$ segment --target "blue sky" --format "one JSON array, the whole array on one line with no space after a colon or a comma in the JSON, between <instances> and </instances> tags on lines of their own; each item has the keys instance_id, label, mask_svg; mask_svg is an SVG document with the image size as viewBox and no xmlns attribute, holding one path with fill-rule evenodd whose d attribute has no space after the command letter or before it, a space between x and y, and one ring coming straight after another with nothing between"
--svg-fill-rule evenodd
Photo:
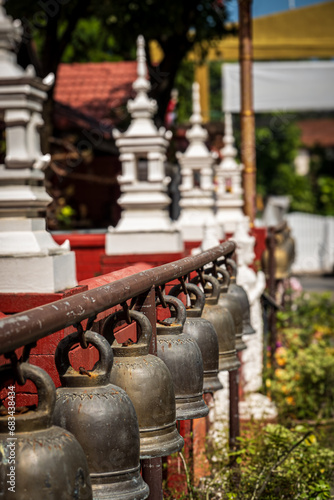
<instances>
[{"instance_id":1,"label":"blue sky","mask_svg":"<svg viewBox=\"0 0 334 500\"><path fill-rule=\"evenodd\" d=\"M296 8L300 7L324 2L324 0L262 0L253 0L253 17L257 17L266 15L281 11L288 10L290 6ZM238 4L237 0L232 0L229 2L227 2L227 7L230 14L230 21L238 21Z\"/></svg>"}]
</instances>

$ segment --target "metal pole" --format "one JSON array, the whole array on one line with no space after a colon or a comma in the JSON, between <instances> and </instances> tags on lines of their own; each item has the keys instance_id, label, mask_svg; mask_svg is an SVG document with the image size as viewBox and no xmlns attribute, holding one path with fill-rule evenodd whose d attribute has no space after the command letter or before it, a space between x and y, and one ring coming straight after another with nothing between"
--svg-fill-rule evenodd
<instances>
[{"instance_id":1,"label":"metal pole","mask_svg":"<svg viewBox=\"0 0 334 500\"><path fill-rule=\"evenodd\" d=\"M229 372L229 393L230 403L229 410L230 414L229 429L229 443L230 451L235 451L238 447L237 437L241 436L240 435L239 408L239 370L237 369Z\"/></svg>"},{"instance_id":2,"label":"metal pole","mask_svg":"<svg viewBox=\"0 0 334 500\"><path fill-rule=\"evenodd\" d=\"M46 336L91 317L105 310L150 290L152 286L161 285L187 274L198 268L223 256L228 256L234 252L236 246L231 240L195 256L188 257L120 279L106 285L59 300L56 304L52 303L11 316L0 321L0 354L6 353L36 341Z\"/></svg>"},{"instance_id":3,"label":"metal pole","mask_svg":"<svg viewBox=\"0 0 334 500\"><path fill-rule=\"evenodd\" d=\"M276 299L276 269L275 250L276 246L275 233L275 228L271 226L268 230L268 262L269 278L268 282L269 294L275 302ZM269 314L270 347L271 359L271 368L273 372L276 368L275 355L277 338L276 317L276 308L272 307Z\"/></svg>"},{"instance_id":4,"label":"metal pole","mask_svg":"<svg viewBox=\"0 0 334 500\"><path fill-rule=\"evenodd\" d=\"M157 457L159 458L145 459L141 460L142 474L143 479L149 487L150 491L148 498L148 500L162 500L163 496L162 485L162 457ZM150 354L157 355L156 325L155 289L152 287L148 293L140 295L136 303L136 309L140 311L147 316L151 323L153 332L150 350Z\"/></svg>"},{"instance_id":5,"label":"metal pole","mask_svg":"<svg viewBox=\"0 0 334 500\"><path fill-rule=\"evenodd\" d=\"M253 225L256 212L256 162L255 139L255 125L253 105L252 66L253 51L252 46L252 23L251 10L252 0L239 0L239 52L241 96L241 159L244 166L243 177L244 199L244 213L249 216L251 225Z\"/></svg>"}]
</instances>

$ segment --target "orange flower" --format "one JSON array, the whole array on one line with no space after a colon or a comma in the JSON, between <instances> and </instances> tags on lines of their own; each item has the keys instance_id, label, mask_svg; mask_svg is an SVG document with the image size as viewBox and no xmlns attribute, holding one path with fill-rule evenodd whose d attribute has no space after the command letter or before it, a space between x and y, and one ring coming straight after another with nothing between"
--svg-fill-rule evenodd
<instances>
[{"instance_id":1,"label":"orange flower","mask_svg":"<svg viewBox=\"0 0 334 500\"><path fill-rule=\"evenodd\" d=\"M283 377L285 372L284 371L284 370L279 368L275 370L275 374L276 378L280 379L281 378Z\"/></svg>"}]
</instances>

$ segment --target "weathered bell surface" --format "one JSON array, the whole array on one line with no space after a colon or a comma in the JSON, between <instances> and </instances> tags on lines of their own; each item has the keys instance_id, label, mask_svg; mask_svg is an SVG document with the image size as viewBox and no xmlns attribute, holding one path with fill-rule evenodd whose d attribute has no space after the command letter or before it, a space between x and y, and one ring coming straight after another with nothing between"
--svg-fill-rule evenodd
<instances>
[{"instance_id":1,"label":"weathered bell surface","mask_svg":"<svg viewBox=\"0 0 334 500\"><path fill-rule=\"evenodd\" d=\"M293 237L291 235L291 229L286 223L286 226L284 230L285 244L286 251L288 255L289 259L289 270L295 259L295 241Z\"/></svg>"},{"instance_id":2,"label":"weathered bell surface","mask_svg":"<svg viewBox=\"0 0 334 500\"><path fill-rule=\"evenodd\" d=\"M209 409L205 403L203 397L203 364L201 352L195 340L190 336L182 332L186 317L186 311L185 307L181 301L175 297L167 295L164 298L167 305L174 308L176 314L176 318L169 318L156 326L157 332L157 353L160 359L162 359L169 369L173 380L175 394L176 412L176 420L182 420L200 418L208 415Z\"/></svg>"},{"instance_id":3,"label":"weathered bell surface","mask_svg":"<svg viewBox=\"0 0 334 500\"><path fill-rule=\"evenodd\" d=\"M237 369L240 365L237 355L236 348L236 334L235 325L231 313L227 307L220 304L220 285L217 279L212 276L204 274L203 277L204 281L211 284L211 288L206 287L205 292L205 305L202 313L202 317L210 322L213 326L217 334L219 347L219 371L229 371ZM197 277L191 281L198 282L199 278Z\"/></svg>"},{"instance_id":4,"label":"weathered bell surface","mask_svg":"<svg viewBox=\"0 0 334 500\"><path fill-rule=\"evenodd\" d=\"M148 354L152 335L152 328L149 320L144 314L130 309L129 313L131 318L136 321L140 329L137 343L128 345L120 345L114 338L114 327L118 322L126 320L126 315L123 311L119 311L108 317L104 324L103 333L112 346L114 354L114 363L110 379L112 383L124 389L129 396L135 408L139 424L140 438L140 458L145 459L169 455L182 449L184 442L176 428L176 416L174 387L170 372L165 364L159 357Z\"/></svg>"},{"instance_id":5,"label":"weathered bell surface","mask_svg":"<svg viewBox=\"0 0 334 500\"><path fill-rule=\"evenodd\" d=\"M23 362L20 366L24 378L33 382L37 388L38 396L38 407L21 413L17 407L13 418L1 402L0 411L0 499L35 500L92 500L91 481L86 457L82 448L74 436L69 432L59 427L52 425L52 418L56 397L56 392L54 384L51 378L43 369ZM0 367L0 373L2 382L14 378L14 373L9 365ZM9 435L13 432L13 438ZM16 424L10 425L11 421Z\"/></svg>"},{"instance_id":6,"label":"weathered bell surface","mask_svg":"<svg viewBox=\"0 0 334 500\"><path fill-rule=\"evenodd\" d=\"M228 309L231 314L235 327L235 344L237 352L248 348L242 338L243 332L243 320L242 309L240 304L238 298L233 295L229 293L230 276L227 270L218 267L216 270L221 277L219 279L220 287L220 291L219 304Z\"/></svg>"},{"instance_id":7,"label":"weathered bell surface","mask_svg":"<svg viewBox=\"0 0 334 500\"><path fill-rule=\"evenodd\" d=\"M94 500L108 499L113 500L138 500L147 498L149 494L149 488L143 480L140 473L140 447L138 422L134 407L129 397L124 390L110 383L110 373L113 362L113 354L109 343L104 337L92 331L86 331L85 336L87 343L96 347L99 352L99 360L92 370L75 371L69 361L69 352L71 348L80 342L80 335L76 332L66 337L58 344L55 356L56 365L62 385L57 391L57 400L54 415L54 422L72 432L78 440L86 454L90 471Z\"/></svg>"},{"instance_id":8,"label":"weathered bell surface","mask_svg":"<svg viewBox=\"0 0 334 500\"><path fill-rule=\"evenodd\" d=\"M257 332L255 330L252 326L250 320L250 306L248 296L244 288L236 283L237 267L235 263L232 259L227 259L226 262L227 266L230 266L231 271L230 276L230 284L228 288L228 292L233 295L237 297L240 303L242 310L243 331L243 335L253 334Z\"/></svg>"},{"instance_id":9,"label":"weathered bell surface","mask_svg":"<svg viewBox=\"0 0 334 500\"><path fill-rule=\"evenodd\" d=\"M203 393L212 393L223 388L218 378L219 366L219 346L217 334L212 324L207 320L201 317L205 302L205 294L194 284L187 283L185 285L189 294L195 295L196 299L195 303L186 309L187 318L184 324L183 331L186 334L191 336L197 343L201 351L203 363ZM182 289L181 285L177 285L170 290L169 295L177 296L181 293Z\"/></svg>"},{"instance_id":10,"label":"weathered bell surface","mask_svg":"<svg viewBox=\"0 0 334 500\"><path fill-rule=\"evenodd\" d=\"M291 270L291 266L295 257L295 243L290 233L290 228L286 225L278 232L275 235L274 261L275 277L276 280L282 280L290 276ZM269 252L268 248L270 244L269 236L266 240L267 247L261 257L261 266L266 275L267 280L270 274Z\"/></svg>"}]
</instances>

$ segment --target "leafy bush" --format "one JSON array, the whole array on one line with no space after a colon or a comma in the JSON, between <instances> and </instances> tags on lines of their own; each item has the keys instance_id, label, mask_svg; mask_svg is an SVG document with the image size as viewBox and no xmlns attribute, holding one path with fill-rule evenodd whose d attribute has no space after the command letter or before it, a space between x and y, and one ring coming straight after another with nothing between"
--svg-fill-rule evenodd
<instances>
[{"instance_id":1,"label":"leafy bush","mask_svg":"<svg viewBox=\"0 0 334 500\"><path fill-rule=\"evenodd\" d=\"M211 477L205 479L200 486L196 488L188 485L189 492L184 498L196 500L216 500L220 499L233 500L252 500L265 499L269 500L294 499L312 499L323 500L331 498L331 489L333 481L334 452L325 448L320 447L314 434L301 426L291 431L280 425L272 424L262 427L253 423L242 433L247 437L239 438L240 450L230 455L227 450L227 441L224 435L217 441L211 461L212 471ZM236 465L230 467L231 457L235 459ZM177 497L172 496L168 499Z\"/></svg>"},{"instance_id":2,"label":"leafy bush","mask_svg":"<svg viewBox=\"0 0 334 500\"><path fill-rule=\"evenodd\" d=\"M329 294L315 295L303 295L295 303L292 311L278 313L279 333L280 345L275 354L277 367L275 371L273 380L268 379L266 384L269 394L277 404L281 421L291 418L304 419L321 419L334 417L334 305Z\"/></svg>"}]
</instances>

